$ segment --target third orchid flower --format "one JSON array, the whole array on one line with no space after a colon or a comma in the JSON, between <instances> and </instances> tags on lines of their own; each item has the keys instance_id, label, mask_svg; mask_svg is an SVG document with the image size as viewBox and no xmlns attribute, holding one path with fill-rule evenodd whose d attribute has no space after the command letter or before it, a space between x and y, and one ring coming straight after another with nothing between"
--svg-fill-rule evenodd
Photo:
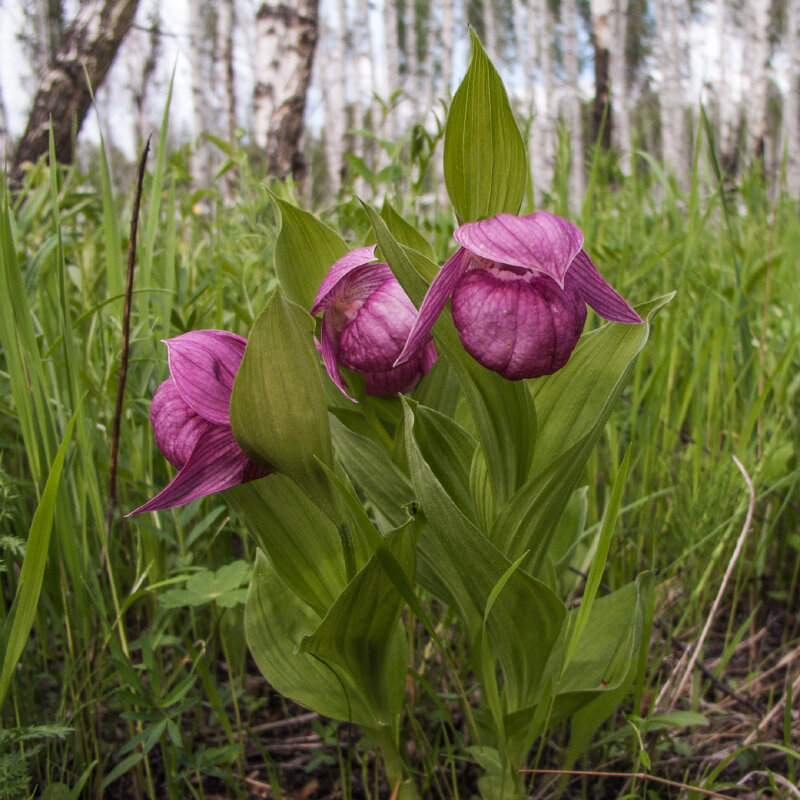
<instances>
[{"instance_id":1,"label":"third orchid flower","mask_svg":"<svg viewBox=\"0 0 800 800\"><path fill-rule=\"evenodd\" d=\"M464 348L482 365L511 380L539 377L560 370L567 362L584 328L587 304L605 319L632 324L644 321L602 277L583 248L583 234L579 228L567 220L542 210L526 216L500 214L490 219L461 225L453 234L460 247L441 269L427 292L405 346L396 363L402 364L416 352L450 297L453 320Z\"/></svg>"},{"instance_id":2,"label":"third orchid flower","mask_svg":"<svg viewBox=\"0 0 800 800\"><path fill-rule=\"evenodd\" d=\"M334 263L322 283L311 310L312 315L322 312L321 351L328 374L340 390L352 401L339 366L364 375L365 391L367 395L385 395L411 391L437 359L430 331L418 337L416 346L411 350L407 347L403 365L395 366L395 361L404 347L417 311L386 263L375 262L375 245L353 250Z\"/></svg>"}]
</instances>

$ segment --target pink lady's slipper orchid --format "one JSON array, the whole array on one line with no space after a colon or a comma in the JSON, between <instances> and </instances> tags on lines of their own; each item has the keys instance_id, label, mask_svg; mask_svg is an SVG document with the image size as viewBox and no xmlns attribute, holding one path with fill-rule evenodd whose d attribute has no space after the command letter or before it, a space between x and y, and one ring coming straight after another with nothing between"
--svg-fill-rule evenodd
<instances>
[{"instance_id":1,"label":"pink lady's slipper orchid","mask_svg":"<svg viewBox=\"0 0 800 800\"><path fill-rule=\"evenodd\" d=\"M166 341L171 376L158 387L151 403L150 416L157 444L166 459L179 470L173 480L155 497L131 513L135 514L182 505L202 496L265 476L268 472L251 462L241 450L234 437L229 418L229 408L234 379L244 354L247 339L229 332L214 330L200 330L186 333Z\"/></svg>"},{"instance_id":2,"label":"pink lady's slipper orchid","mask_svg":"<svg viewBox=\"0 0 800 800\"><path fill-rule=\"evenodd\" d=\"M323 312L321 353L328 374L340 390L353 401L338 367L364 374L366 395L385 395L411 391L436 360L437 356L430 332L418 337L417 344L412 350L407 348L403 365L393 366L408 337L416 316L415 308L386 263L374 263L375 245L355 249L334 263L321 285L311 310L314 315Z\"/></svg>"},{"instance_id":3,"label":"pink lady's slipper orchid","mask_svg":"<svg viewBox=\"0 0 800 800\"><path fill-rule=\"evenodd\" d=\"M538 377L556 372L566 364L584 328L587 304L605 319L632 324L644 321L602 277L583 248L583 234L577 226L560 217L542 211L519 217L504 213L487 220L464 224L456 229L453 236L461 246L445 264L431 284L397 365L415 354L450 297L454 323L464 348L482 365L511 380Z\"/></svg>"}]
</instances>

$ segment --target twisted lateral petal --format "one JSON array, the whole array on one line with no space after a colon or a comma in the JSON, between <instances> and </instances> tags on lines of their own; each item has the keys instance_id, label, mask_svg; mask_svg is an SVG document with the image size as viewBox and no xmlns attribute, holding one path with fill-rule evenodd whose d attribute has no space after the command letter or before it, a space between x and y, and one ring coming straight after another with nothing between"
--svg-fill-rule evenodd
<instances>
[{"instance_id":1,"label":"twisted lateral petal","mask_svg":"<svg viewBox=\"0 0 800 800\"><path fill-rule=\"evenodd\" d=\"M134 510L130 515L169 508L187 503L195 499L267 475L266 471L257 467L250 462L238 446L230 427L220 426L210 428L200 437L186 462L171 482L157 495L144 505Z\"/></svg>"},{"instance_id":2,"label":"twisted lateral petal","mask_svg":"<svg viewBox=\"0 0 800 800\"><path fill-rule=\"evenodd\" d=\"M158 387L150 405L150 418L157 444L166 459L179 470L187 462L199 439L210 425L189 407L178 391L171 376Z\"/></svg>"},{"instance_id":3,"label":"twisted lateral petal","mask_svg":"<svg viewBox=\"0 0 800 800\"><path fill-rule=\"evenodd\" d=\"M431 329L446 303L456 285L469 266L471 254L461 246L442 267L430 285L418 313L417 317L402 351L395 362L395 366L410 360L423 345L430 334Z\"/></svg>"},{"instance_id":4,"label":"twisted lateral petal","mask_svg":"<svg viewBox=\"0 0 800 800\"><path fill-rule=\"evenodd\" d=\"M351 271L374 260L374 255L377 245L354 249L334 263L320 286L310 313L314 316L325 307L327 298L336 288L337 284Z\"/></svg>"},{"instance_id":5,"label":"twisted lateral petal","mask_svg":"<svg viewBox=\"0 0 800 800\"><path fill-rule=\"evenodd\" d=\"M585 302L595 310L599 315L608 320L632 324L643 323L642 319L621 295L602 277L585 250L581 250L576 256L570 269L570 275L576 280L579 291Z\"/></svg>"},{"instance_id":6,"label":"twisted lateral petal","mask_svg":"<svg viewBox=\"0 0 800 800\"><path fill-rule=\"evenodd\" d=\"M242 360L246 345L246 339L230 332L214 330L197 330L166 340L170 372L179 393L192 410L208 421L220 425L230 425L229 410L231 393L234 379Z\"/></svg>"},{"instance_id":7,"label":"twisted lateral petal","mask_svg":"<svg viewBox=\"0 0 800 800\"><path fill-rule=\"evenodd\" d=\"M555 280L562 289L566 273L583 244L583 235L580 229L569 221L544 211L520 217L504 213L489 219L463 225L455 230L453 238L473 254L489 261L521 267L546 275Z\"/></svg>"},{"instance_id":8,"label":"twisted lateral petal","mask_svg":"<svg viewBox=\"0 0 800 800\"><path fill-rule=\"evenodd\" d=\"M326 310L323 316L321 330L321 352L326 369L331 379L347 398L353 402L357 401L347 392L347 386L339 370L338 362L339 346L339 337L335 329L335 318L332 310Z\"/></svg>"}]
</instances>

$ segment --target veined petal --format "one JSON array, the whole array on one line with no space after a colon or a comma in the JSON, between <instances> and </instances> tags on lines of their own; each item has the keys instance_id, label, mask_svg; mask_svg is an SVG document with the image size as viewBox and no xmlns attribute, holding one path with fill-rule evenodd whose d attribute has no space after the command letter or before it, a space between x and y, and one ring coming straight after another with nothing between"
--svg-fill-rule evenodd
<instances>
[{"instance_id":1,"label":"veined petal","mask_svg":"<svg viewBox=\"0 0 800 800\"><path fill-rule=\"evenodd\" d=\"M195 499L269 474L251 463L239 447L229 426L214 426L201 436L187 461L170 483L161 492L148 502L126 516L183 505Z\"/></svg>"},{"instance_id":2,"label":"veined petal","mask_svg":"<svg viewBox=\"0 0 800 800\"><path fill-rule=\"evenodd\" d=\"M334 314L327 310L323 315L321 330L321 352L326 369L331 379L347 398L353 402L357 402L348 392L347 386L340 372L338 363L339 345L339 336L334 327Z\"/></svg>"},{"instance_id":3,"label":"veined petal","mask_svg":"<svg viewBox=\"0 0 800 800\"><path fill-rule=\"evenodd\" d=\"M492 218L462 225L455 230L453 238L473 254L490 261L521 267L546 275L555 280L562 289L566 273L583 244L583 234L579 228L567 220L544 211L537 211L532 214L519 217L504 212Z\"/></svg>"},{"instance_id":4,"label":"veined petal","mask_svg":"<svg viewBox=\"0 0 800 800\"><path fill-rule=\"evenodd\" d=\"M345 327L340 336L338 358L340 363L347 368L361 373L382 372L392 368L396 359L402 350L417 315L417 311L394 276L389 271L389 277L369 295L350 322Z\"/></svg>"},{"instance_id":5,"label":"veined petal","mask_svg":"<svg viewBox=\"0 0 800 800\"><path fill-rule=\"evenodd\" d=\"M570 269L570 276L576 280L578 290L587 304L593 308L599 315L608 320L632 324L643 323L642 319L628 303L601 275L586 252L582 249L576 256Z\"/></svg>"},{"instance_id":6,"label":"veined petal","mask_svg":"<svg viewBox=\"0 0 800 800\"><path fill-rule=\"evenodd\" d=\"M187 462L199 439L208 428L210 424L189 407L179 393L171 376L159 386L151 402L150 417L157 445L164 456L172 465L179 469Z\"/></svg>"},{"instance_id":7,"label":"veined petal","mask_svg":"<svg viewBox=\"0 0 800 800\"><path fill-rule=\"evenodd\" d=\"M212 330L200 330L189 332L165 341L168 348L168 361L171 375L179 392L188 405L199 415L210 422L220 425L230 425L229 410L233 383L243 357L246 345L246 338L226 331Z\"/></svg>"},{"instance_id":8,"label":"veined petal","mask_svg":"<svg viewBox=\"0 0 800 800\"><path fill-rule=\"evenodd\" d=\"M403 349L395 362L395 366L399 365L413 357L419 348L423 346L430 335L431 328L446 304L456 285L469 266L470 253L461 246L442 267L430 285L421 305L416 319Z\"/></svg>"},{"instance_id":9,"label":"veined petal","mask_svg":"<svg viewBox=\"0 0 800 800\"><path fill-rule=\"evenodd\" d=\"M373 245L354 249L334 263L320 286L310 313L314 316L324 308L329 295L333 292L340 280L353 270L374 260L374 256L377 245Z\"/></svg>"},{"instance_id":10,"label":"veined petal","mask_svg":"<svg viewBox=\"0 0 800 800\"><path fill-rule=\"evenodd\" d=\"M354 268L338 282L334 290L329 296L329 303L339 301L345 304L357 304L367 300L373 293L390 280L396 282L396 278L387 264L379 262L362 265Z\"/></svg>"}]
</instances>

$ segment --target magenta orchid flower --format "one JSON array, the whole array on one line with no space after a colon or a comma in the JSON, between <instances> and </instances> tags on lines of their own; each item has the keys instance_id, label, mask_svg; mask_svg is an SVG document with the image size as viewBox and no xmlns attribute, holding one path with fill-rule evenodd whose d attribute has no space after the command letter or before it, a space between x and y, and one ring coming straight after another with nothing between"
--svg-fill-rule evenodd
<instances>
[{"instance_id":1,"label":"magenta orchid flower","mask_svg":"<svg viewBox=\"0 0 800 800\"><path fill-rule=\"evenodd\" d=\"M246 339L230 332L215 330L200 330L186 333L166 341L171 376L158 387L151 403L150 416L157 445L167 460L178 469L177 475L159 494L130 514L135 514L179 506L199 497L265 476L269 472L252 463L242 451L234 437L229 418L229 409L233 383L245 351Z\"/></svg>"},{"instance_id":2,"label":"magenta orchid flower","mask_svg":"<svg viewBox=\"0 0 800 800\"><path fill-rule=\"evenodd\" d=\"M543 211L519 217L504 213L487 220L464 224L456 229L453 236L461 246L432 281L404 348L395 364L402 364L415 354L450 297L452 316L463 346L479 363L510 380L538 377L556 372L566 364L581 335L586 318L586 303L605 319L632 324L644 321L602 277L583 248L583 235L579 228L565 219Z\"/></svg>"},{"instance_id":3,"label":"magenta orchid flower","mask_svg":"<svg viewBox=\"0 0 800 800\"><path fill-rule=\"evenodd\" d=\"M437 356L430 332L419 337L413 350L407 349L403 365L394 366L412 329L417 311L386 263L375 262L375 245L355 249L334 263L321 285L311 310L314 315L322 311L321 352L328 374L340 390L353 402L339 367L363 374L365 379L365 392L369 395L385 395L411 391L436 360Z\"/></svg>"}]
</instances>

